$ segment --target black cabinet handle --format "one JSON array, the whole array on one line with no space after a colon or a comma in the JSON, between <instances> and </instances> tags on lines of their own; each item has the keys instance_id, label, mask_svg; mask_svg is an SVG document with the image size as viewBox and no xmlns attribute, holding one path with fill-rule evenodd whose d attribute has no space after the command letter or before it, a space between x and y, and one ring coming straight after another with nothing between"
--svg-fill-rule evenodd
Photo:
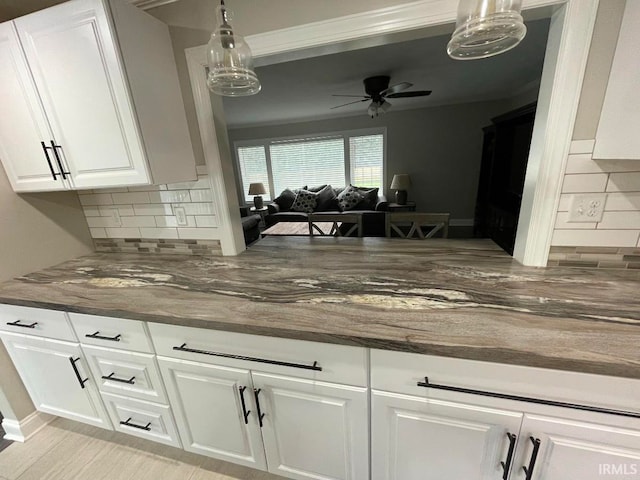
<instances>
[{"instance_id":1,"label":"black cabinet handle","mask_svg":"<svg viewBox=\"0 0 640 480\"><path fill-rule=\"evenodd\" d=\"M13 322L8 322L5 324L12 326L26 328L34 329L38 324L38 322L34 322L30 324L26 324L20 323L20 320L17 320Z\"/></svg>"},{"instance_id":2,"label":"black cabinet handle","mask_svg":"<svg viewBox=\"0 0 640 480\"><path fill-rule=\"evenodd\" d=\"M244 397L244 391L245 391L247 387L246 386L242 386L240 387L239 388L239 394L241 402L241 406L242 408L245 425L248 424L248 418L251 411L246 409L246 405Z\"/></svg>"},{"instance_id":3,"label":"black cabinet handle","mask_svg":"<svg viewBox=\"0 0 640 480\"><path fill-rule=\"evenodd\" d=\"M62 148L61 146L57 145L51 139L51 147L53 151L63 179L67 179L66 175L70 175L71 173L65 170L62 163L60 156L58 155L57 148Z\"/></svg>"},{"instance_id":4,"label":"black cabinet handle","mask_svg":"<svg viewBox=\"0 0 640 480\"><path fill-rule=\"evenodd\" d=\"M503 480L507 480L511 466L513 458L514 451L515 449L517 436L508 432L506 434L509 439L509 447L506 459L503 463L502 460L500 463L503 468Z\"/></svg>"},{"instance_id":5,"label":"black cabinet handle","mask_svg":"<svg viewBox=\"0 0 640 480\"><path fill-rule=\"evenodd\" d=\"M104 340L119 342L121 338L121 335L119 334L113 337L102 336L99 331L94 332L96 333L90 334L86 334L85 337L90 338Z\"/></svg>"},{"instance_id":6,"label":"black cabinet handle","mask_svg":"<svg viewBox=\"0 0 640 480\"><path fill-rule=\"evenodd\" d=\"M109 380L133 385L135 384L135 376L133 376L129 379L125 379L119 378L114 376L116 372L112 372L107 376L102 376L101 378L105 380Z\"/></svg>"},{"instance_id":7,"label":"black cabinet handle","mask_svg":"<svg viewBox=\"0 0 640 480\"><path fill-rule=\"evenodd\" d=\"M82 379L82 378L76 364L80 359L80 357L74 359L73 357L69 357L69 360L71 364L77 379L82 389L84 389L86 385L84 385L89 379L90 378Z\"/></svg>"},{"instance_id":8,"label":"black cabinet handle","mask_svg":"<svg viewBox=\"0 0 640 480\"><path fill-rule=\"evenodd\" d=\"M322 371L322 367L319 366L317 361L310 365L279 361L253 357L217 352L188 348L186 343L184 343L180 346L174 346L172 350L195 353L213 356L227 358L250 361L262 363L282 366L305 369L307 370Z\"/></svg>"},{"instance_id":9,"label":"black cabinet handle","mask_svg":"<svg viewBox=\"0 0 640 480\"><path fill-rule=\"evenodd\" d=\"M261 410L259 399L259 395L261 391L261 389L255 389L254 387L254 394L256 403L257 413L260 428L264 427L263 426L263 419L265 415Z\"/></svg>"},{"instance_id":10,"label":"black cabinet handle","mask_svg":"<svg viewBox=\"0 0 640 480\"><path fill-rule=\"evenodd\" d=\"M123 425L143 430L147 431L151 431L150 424L151 426L151 421L144 426L135 424L129 422L133 419L130 416L128 419L124 421L119 421L120 425Z\"/></svg>"},{"instance_id":11,"label":"black cabinet handle","mask_svg":"<svg viewBox=\"0 0 640 480\"><path fill-rule=\"evenodd\" d=\"M60 173L55 172L50 158L48 153L48 149L51 149L51 147L46 146L45 142L41 140L41 145L43 149L45 156L52 175L52 176L55 181L60 174Z\"/></svg>"},{"instance_id":12,"label":"black cabinet handle","mask_svg":"<svg viewBox=\"0 0 640 480\"><path fill-rule=\"evenodd\" d=\"M533 449L528 467L524 465L522 468L526 475L525 480L531 480L533 475L534 468L536 463L540 445L540 439L530 436L529 438L533 445Z\"/></svg>"}]
</instances>

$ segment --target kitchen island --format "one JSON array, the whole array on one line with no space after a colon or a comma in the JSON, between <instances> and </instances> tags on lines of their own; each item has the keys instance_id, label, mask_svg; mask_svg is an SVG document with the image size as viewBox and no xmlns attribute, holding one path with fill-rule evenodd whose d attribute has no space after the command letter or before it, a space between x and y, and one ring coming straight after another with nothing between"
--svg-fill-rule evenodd
<instances>
[{"instance_id":1,"label":"kitchen island","mask_svg":"<svg viewBox=\"0 0 640 480\"><path fill-rule=\"evenodd\" d=\"M0 284L0 303L260 335L409 352L640 379L640 271L522 267L489 240L431 240L423 242L381 238L265 238L238 257L201 257L169 255L95 254L77 259Z\"/></svg>"}]
</instances>

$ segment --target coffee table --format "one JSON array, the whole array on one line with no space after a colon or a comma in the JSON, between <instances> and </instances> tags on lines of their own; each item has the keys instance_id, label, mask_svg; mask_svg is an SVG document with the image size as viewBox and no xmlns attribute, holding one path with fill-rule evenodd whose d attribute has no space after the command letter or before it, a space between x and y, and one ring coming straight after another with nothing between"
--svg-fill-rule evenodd
<instances>
[{"instance_id":1,"label":"coffee table","mask_svg":"<svg viewBox=\"0 0 640 480\"><path fill-rule=\"evenodd\" d=\"M263 231L261 236L266 236L270 235L277 236L309 236L309 222L279 222ZM334 222L318 222L313 224L316 225L328 236L330 232Z\"/></svg>"}]
</instances>

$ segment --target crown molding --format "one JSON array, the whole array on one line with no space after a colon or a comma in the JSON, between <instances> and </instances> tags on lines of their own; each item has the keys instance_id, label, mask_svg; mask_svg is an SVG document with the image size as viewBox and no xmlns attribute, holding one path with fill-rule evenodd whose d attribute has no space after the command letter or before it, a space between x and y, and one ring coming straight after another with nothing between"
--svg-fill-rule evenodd
<instances>
[{"instance_id":1,"label":"crown molding","mask_svg":"<svg viewBox=\"0 0 640 480\"><path fill-rule=\"evenodd\" d=\"M143 10L146 10L164 5L177 2L179 0L127 0L132 4Z\"/></svg>"}]
</instances>

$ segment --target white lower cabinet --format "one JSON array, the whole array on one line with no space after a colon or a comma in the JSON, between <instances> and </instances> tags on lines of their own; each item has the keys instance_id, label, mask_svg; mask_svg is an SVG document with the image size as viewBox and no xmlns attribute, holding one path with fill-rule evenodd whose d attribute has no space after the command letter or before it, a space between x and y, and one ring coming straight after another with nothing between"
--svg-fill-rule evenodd
<instances>
[{"instance_id":1,"label":"white lower cabinet","mask_svg":"<svg viewBox=\"0 0 640 480\"><path fill-rule=\"evenodd\" d=\"M3 333L3 341L27 389L36 408L40 411L104 428L111 429L111 424L100 397L98 389L90 375L84 357L78 344L50 339L24 336L17 334Z\"/></svg>"},{"instance_id":2,"label":"white lower cabinet","mask_svg":"<svg viewBox=\"0 0 640 480\"><path fill-rule=\"evenodd\" d=\"M373 390L372 398L372 479L377 480L434 480L453 479L476 480L503 479L504 468L509 469L522 418L522 413L512 411L392 393Z\"/></svg>"},{"instance_id":3,"label":"white lower cabinet","mask_svg":"<svg viewBox=\"0 0 640 480\"><path fill-rule=\"evenodd\" d=\"M266 463L250 374L248 370L159 357L158 361L178 426L184 449L188 451L259 469L266 470Z\"/></svg>"}]
</instances>

